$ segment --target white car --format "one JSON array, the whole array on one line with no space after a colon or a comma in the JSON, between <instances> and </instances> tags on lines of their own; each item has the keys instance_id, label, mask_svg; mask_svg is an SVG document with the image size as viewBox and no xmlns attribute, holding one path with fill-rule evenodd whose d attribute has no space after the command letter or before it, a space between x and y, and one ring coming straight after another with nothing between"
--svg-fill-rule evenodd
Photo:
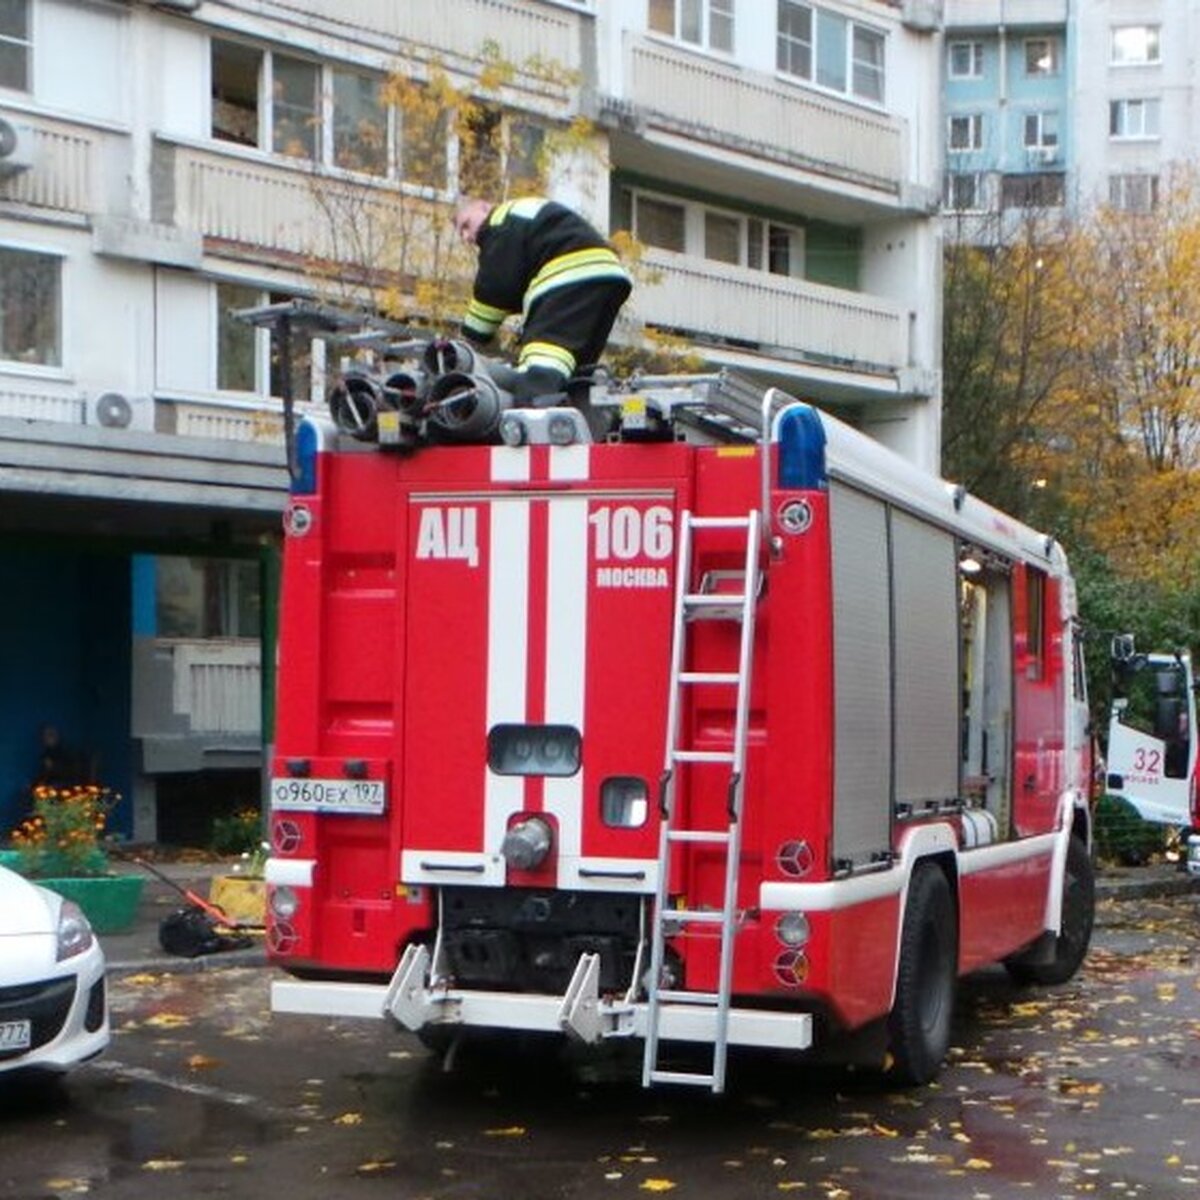
<instances>
[{"instance_id":1,"label":"white car","mask_svg":"<svg viewBox=\"0 0 1200 1200\"><path fill-rule=\"evenodd\" d=\"M0 866L0 1074L26 1068L60 1074L100 1054L110 1041L103 952L79 906Z\"/></svg>"}]
</instances>

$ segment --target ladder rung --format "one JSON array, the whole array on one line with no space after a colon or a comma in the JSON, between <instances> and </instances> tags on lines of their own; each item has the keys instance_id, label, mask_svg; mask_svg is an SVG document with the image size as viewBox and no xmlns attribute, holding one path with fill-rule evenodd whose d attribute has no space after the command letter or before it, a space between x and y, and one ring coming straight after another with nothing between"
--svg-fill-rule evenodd
<instances>
[{"instance_id":1,"label":"ladder rung","mask_svg":"<svg viewBox=\"0 0 1200 1200\"><path fill-rule=\"evenodd\" d=\"M679 682L683 684L711 684L734 685L738 684L742 678L736 672L682 672L679 676Z\"/></svg>"},{"instance_id":2,"label":"ladder rung","mask_svg":"<svg viewBox=\"0 0 1200 1200\"><path fill-rule=\"evenodd\" d=\"M703 910L669 909L660 914L660 921L664 924L678 924L682 923L701 924L721 924L724 920L724 912L717 910Z\"/></svg>"},{"instance_id":3,"label":"ladder rung","mask_svg":"<svg viewBox=\"0 0 1200 1200\"><path fill-rule=\"evenodd\" d=\"M670 841L679 842L722 844L728 843L730 836L729 831L719 830L680 830L668 829L667 836Z\"/></svg>"},{"instance_id":4,"label":"ladder rung","mask_svg":"<svg viewBox=\"0 0 1200 1200\"><path fill-rule=\"evenodd\" d=\"M672 752L672 757L675 762L708 763L727 763L732 764L735 760L735 756L732 752L720 751L676 750Z\"/></svg>"},{"instance_id":5,"label":"ladder rung","mask_svg":"<svg viewBox=\"0 0 1200 1200\"><path fill-rule=\"evenodd\" d=\"M749 517L704 517L692 515L690 519L690 525L694 528L706 528L710 529L723 528L737 528L748 529L750 522Z\"/></svg>"},{"instance_id":6,"label":"ladder rung","mask_svg":"<svg viewBox=\"0 0 1200 1200\"><path fill-rule=\"evenodd\" d=\"M713 1074L697 1074L682 1072L656 1070L651 1071L649 1077L651 1082L658 1083L665 1083L686 1084L711 1087L715 1080Z\"/></svg>"},{"instance_id":7,"label":"ladder rung","mask_svg":"<svg viewBox=\"0 0 1200 1200\"><path fill-rule=\"evenodd\" d=\"M685 604L697 607L739 607L744 604L746 597L744 593L727 592L729 593L689 593L684 596Z\"/></svg>"},{"instance_id":8,"label":"ladder rung","mask_svg":"<svg viewBox=\"0 0 1200 1200\"><path fill-rule=\"evenodd\" d=\"M693 992L673 990L658 990L657 999L661 1002L689 1004L697 1006L716 1006L719 1002L720 998L717 993L709 992Z\"/></svg>"}]
</instances>

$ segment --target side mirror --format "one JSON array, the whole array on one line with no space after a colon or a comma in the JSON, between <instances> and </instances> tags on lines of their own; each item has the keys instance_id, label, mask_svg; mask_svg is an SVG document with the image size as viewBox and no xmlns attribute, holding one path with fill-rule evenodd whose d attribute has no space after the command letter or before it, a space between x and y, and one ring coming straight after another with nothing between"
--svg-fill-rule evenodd
<instances>
[{"instance_id":1,"label":"side mirror","mask_svg":"<svg viewBox=\"0 0 1200 1200\"><path fill-rule=\"evenodd\" d=\"M1134 634L1120 634L1113 637L1111 643L1111 657L1114 663L1125 663L1134 657L1135 649Z\"/></svg>"}]
</instances>

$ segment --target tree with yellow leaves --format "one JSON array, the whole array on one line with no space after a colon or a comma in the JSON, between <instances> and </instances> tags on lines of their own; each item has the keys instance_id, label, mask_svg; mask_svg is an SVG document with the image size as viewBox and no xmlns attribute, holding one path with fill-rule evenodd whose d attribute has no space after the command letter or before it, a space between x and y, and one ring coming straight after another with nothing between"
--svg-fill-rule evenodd
<instances>
[{"instance_id":1,"label":"tree with yellow leaves","mask_svg":"<svg viewBox=\"0 0 1200 1200\"><path fill-rule=\"evenodd\" d=\"M512 64L491 43L483 45L470 77L454 73L435 60L419 66L416 55L389 75L377 91L372 120L342 142L346 149L332 170L313 170L310 189L322 218L321 249L311 256L310 271L324 300L434 328L457 320L469 291L475 259L454 235L450 219L454 195L477 194L494 200L545 192L551 179L561 180L597 161L596 137L591 123L566 111L579 80L563 68L538 58ZM376 114L391 111L395 133L388 145L388 123ZM364 172L390 182L362 178Z\"/></svg>"},{"instance_id":2,"label":"tree with yellow leaves","mask_svg":"<svg viewBox=\"0 0 1200 1200\"><path fill-rule=\"evenodd\" d=\"M1072 325L1070 372L1061 379L1044 413L1030 466L1053 477L1078 529L1123 574L1190 591L1200 586L1200 315L1200 194L1194 174L1181 172L1173 178L1161 205L1147 213L1101 209L1063 245L1064 268L1059 306L1079 315Z\"/></svg>"}]
</instances>

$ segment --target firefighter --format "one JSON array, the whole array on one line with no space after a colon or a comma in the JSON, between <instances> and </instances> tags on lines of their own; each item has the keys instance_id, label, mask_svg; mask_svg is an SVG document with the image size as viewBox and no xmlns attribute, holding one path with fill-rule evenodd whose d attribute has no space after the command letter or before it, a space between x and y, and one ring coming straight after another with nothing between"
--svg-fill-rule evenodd
<instances>
[{"instance_id":1,"label":"firefighter","mask_svg":"<svg viewBox=\"0 0 1200 1200\"><path fill-rule=\"evenodd\" d=\"M631 282L612 247L592 225L568 207L544 198L523 198L494 205L479 197L466 197L458 204L454 229L463 241L477 245L479 261L471 299L461 329L468 339L481 347L490 342L505 317L518 311L524 315L516 369L509 387L517 405L559 402L567 380L599 359L620 309L631 290Z\"/></svg>"}]
</instances>

